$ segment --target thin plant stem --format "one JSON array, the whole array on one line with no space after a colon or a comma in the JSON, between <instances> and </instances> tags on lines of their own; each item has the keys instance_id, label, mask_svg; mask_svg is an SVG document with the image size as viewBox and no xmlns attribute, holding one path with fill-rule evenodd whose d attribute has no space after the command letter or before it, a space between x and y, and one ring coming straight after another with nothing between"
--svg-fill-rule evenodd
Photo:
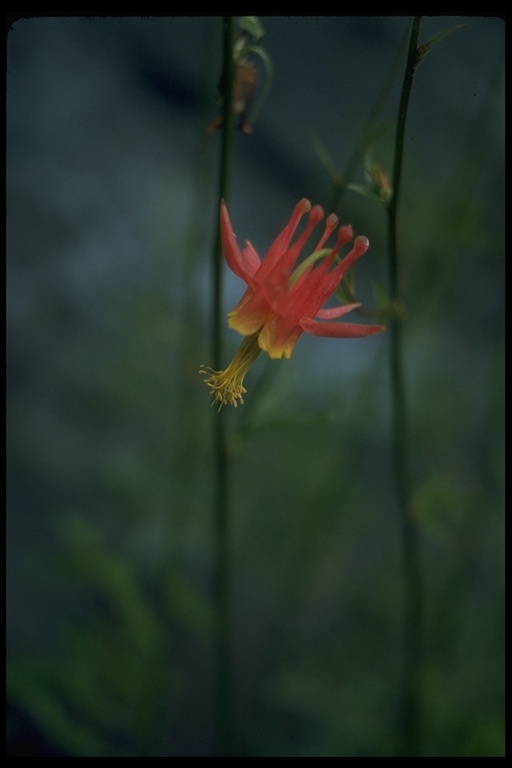
<instances>
[{"instance_id":1,"label":"thin plant stem","mask_svg":"<svg viewBox=\"0 0 512 768\"><path fill-rule=\"evenodd\" d=\"M229 474L225 418L223 410L215 411L213 444L214 458L214 587L215 621L214 637L215 649L215 680L214 749L216 756L229 756L233 754L233 733L232 670L230 605L229 500ZM234 44L234 18L226 15L223 19L223 89L224 101L221 145L217 212L220 211L220 201L227 198L233 146L233 90L235 67L233 56ZM217 224L213 257L212 353L214 370L222 369L222 270L223 264L219 216L217 214Z\"/></svg>"},{"instance_id":2,"label":"thin plant stem","mask_svg":"<svg viewBox=\"0 0 512 768\"><path fill-rule=\"evenodd\" d=\"M397 219L402 170L406 118L413 79L418 60L417 48L421 17L414 17L411 24L407 59L398 112L396 127L392 184L392 195L387 208L389 286L392 304L397 311L390 319L390 346L389 350L391 385L392 411L393 468L397 503L401 530L403 594L403 660L400 705L401 752L406 755L418 755L419 745L420 698L419 684L421 659L422 588L418 529L411 515L411 484L409 462L409 449L403 355L403 319L400 310L402 300L400 283L399 254L397 239Z\"/></svg>"}]
</instances>

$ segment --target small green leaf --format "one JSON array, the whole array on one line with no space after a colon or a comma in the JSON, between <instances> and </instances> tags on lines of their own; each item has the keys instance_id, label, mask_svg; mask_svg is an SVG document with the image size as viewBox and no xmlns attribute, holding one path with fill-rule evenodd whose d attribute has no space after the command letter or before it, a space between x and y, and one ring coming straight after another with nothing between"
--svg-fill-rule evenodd
<instances>
[{"instance_id":1,"label":"small green leaf","mask_svg":"<svg viewBox=\"0 0 512 768\"><path fill-rule=\"evenodd\" d=\"M417 53L417 62L419 63L430 51L435 46L445 38L449 35L455 31L469 25L457 25L457 26L447 30L438 33L430 38L426 42L419 45Z\"/></svg>"},{"instance_id":2,"label":"small green leaf","mask_svg":"<svg viewBox=\"0 0 512 768\"><path fill-rule=\"evenodd\" d=\"M383 200L373 186L370 186L358 184L348 184L347 188L359 194L377 201L383 204Z\"/></svg>"}]
</instances>

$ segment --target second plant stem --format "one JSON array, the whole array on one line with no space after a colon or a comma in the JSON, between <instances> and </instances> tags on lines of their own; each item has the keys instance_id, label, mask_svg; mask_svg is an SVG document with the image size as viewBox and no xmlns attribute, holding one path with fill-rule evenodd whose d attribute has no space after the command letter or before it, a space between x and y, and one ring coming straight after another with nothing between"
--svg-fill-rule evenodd
<instances>
[{"instance_id":1,"label":"second plant stem","mask_svg":"<svg viewBox=\"0 0 512 768\"><path fill-rule=\"evenodd\" d=\"M403 329L401 305L401 292L397 237L397 216L402 170L406 116L413 79L418 60L417 55L418 40L421 17L414 17L411 24L406 68L401 94L396 128L392 185L393 194L387 208L388 222L388 251L390 295L395 312L390 325L390 366L392 410L393 469L401 532L403 592L402 676L400 702L401 712L401 753L410 756L417 755L419 750L419 730L420 708L419 684L421 657L422 585L418 529L411 515L411 487L409 461L409 448L403 360Z\"/></svg>"}]
</instances>

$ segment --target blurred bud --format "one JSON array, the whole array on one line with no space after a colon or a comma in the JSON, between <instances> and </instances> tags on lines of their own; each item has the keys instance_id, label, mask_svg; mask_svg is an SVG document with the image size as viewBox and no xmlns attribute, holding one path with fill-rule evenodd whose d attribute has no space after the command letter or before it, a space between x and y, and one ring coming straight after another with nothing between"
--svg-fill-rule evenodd
<instances>
[{"instance_id":1,"label":"blurred bud","mask_svg":"<svg viewBox=\"0 0 512 768\"><path fill-rule=\"evenodd\" d=\"M375 193L386 205L390 201L392 194L392 190L388 176L384 173L379 163L374 161L368 169L367 167L367 172Z\"/></svg>"}]
</instances>

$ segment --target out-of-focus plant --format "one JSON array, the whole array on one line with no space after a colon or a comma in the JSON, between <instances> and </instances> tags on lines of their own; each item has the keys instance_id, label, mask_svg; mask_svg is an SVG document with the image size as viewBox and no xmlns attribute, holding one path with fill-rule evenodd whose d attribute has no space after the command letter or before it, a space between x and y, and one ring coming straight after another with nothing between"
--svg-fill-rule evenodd
<instances>
[{"instance_id":1,"label":"out-of-focus plant","mask_svg":"<svg viewBox=\"0 0 512 768\"><path fill-rule=\"evenodd\" d=\"M59 576L73 589L86 596L79 619L63 629L58 649L32 658L25 654L13 655L8 671L7 692L9 704L28 715L53 747L68 756L162 755L175 749L179 736L172 721L179 718L179 703L188 683L185 669L179 662L180 656L194 634L207 632L211 624L211 611L207 599L187 580L179 569L167 569L151 588L141 583L141 574L133 560L111 550L95 528L85 518L75 515L68 518L63 544L66 552L59 560ZM16 742L16 720L9 740Z\"/></svg>"}]
</instances>

